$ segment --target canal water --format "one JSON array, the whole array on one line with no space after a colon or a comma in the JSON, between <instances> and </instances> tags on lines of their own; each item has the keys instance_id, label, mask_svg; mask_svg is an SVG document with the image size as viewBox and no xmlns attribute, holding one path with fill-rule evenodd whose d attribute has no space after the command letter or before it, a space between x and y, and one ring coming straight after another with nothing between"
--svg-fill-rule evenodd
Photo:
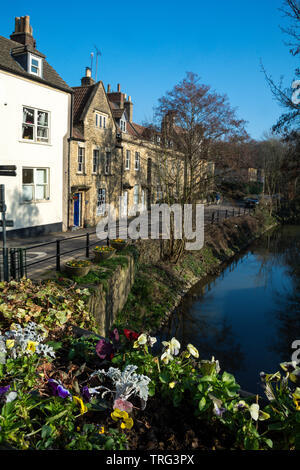
<instances>
[{"instance_id":1,"label":"canal water","mask_svg":"<svg viewBox=\"0 0 300 470\"><path fill-rule=\"evenodd\" d=\"M191 343L198 348L201 358L207 359L213 356L219 360L221 369L233 373L243 389L255 393L262 393L259 376L260 371L268 373L279 371L279 362L290 361L293 350L291 346L294 340L300 339L300 226L286 226L266 234L259 240L255 242L244 252L233 259L218 276L210 276L196 285L183 300L159 336L161 340L168 339L174 336L184 345Z\"/></svg>"}]
</instances>

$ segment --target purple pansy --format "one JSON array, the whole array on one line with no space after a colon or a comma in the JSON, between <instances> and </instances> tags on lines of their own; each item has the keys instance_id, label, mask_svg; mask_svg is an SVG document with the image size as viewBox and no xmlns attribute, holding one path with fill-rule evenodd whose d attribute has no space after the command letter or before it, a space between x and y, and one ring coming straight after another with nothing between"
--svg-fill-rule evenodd
<instances>
[{"instance_id":1,"label":"purple pansy","mask_svg":"<svg viewBox=\"0 0 300 470\"><path fill-rule=\"evenodd\" d=\"M10 385L6 385L8 386L0 387L0 396L4 395L10 388Z\"/></svg>"},{"instance_id":2,"label":"purple pansy","mask_svg":"<svg viewBox=\"0 0 300 470\"><path fill-rule=\"evenodd\" d=\"M118 343L120 339L119 333L117 329L116 327L112 332L111 331L109 336L112 341Z\"/></svg>"},{"instance_id":3,"label":"purple pansy","mask_svg":"<svg viewBox=\"0 0 300 470\"><path fill-rule=\"evenodd\" d=\"M48 384L54 396L58 396L62 398L71 397L71 395L69 391L60 384L60 383L53 379L49 379L48 382Z\"/></svg>"},{"instance_id":4,"label":"purple pansy","mask_svg":"<svg viewBox=\"0 0 300 470\"><path fill-rule=\"evenodd\" d=\"M113 345L105 340L106 339L100 339L96 346L96 352L100 359L110 359L113 352Z\"/></svg>"},{"instance_id":5,"label":"purple pansy","mask_svg":"<svg viewBox=\"0 0 300 470\"><path fill-rule=\"evenodd\" d=\"M82 396L86 402L90 402L91 396L89 389L87 386L84 386L83 388L82 386L81 393Z\"/></svg>"}]
</instances>

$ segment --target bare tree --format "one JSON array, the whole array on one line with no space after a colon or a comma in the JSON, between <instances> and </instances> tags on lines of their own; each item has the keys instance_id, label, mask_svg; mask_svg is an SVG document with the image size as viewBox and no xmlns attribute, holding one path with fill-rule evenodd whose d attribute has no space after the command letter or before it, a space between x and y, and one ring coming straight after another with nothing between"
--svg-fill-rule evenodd
<instances>
[{"instance_id":1,"label":"bare tree","mask_svg":"<svg viewBox=\"0 0 300 470\"><path fill-rule=\"evenodd\" d=\"M261 67L273 95L277 101L286 111L286 112L281 115L277 123L273 127L273 131L287 134L292 129L299 129L300 121L300 105L297 100L293 99L294 93L295 90L290 86L289 88L285 88L283 84L283 76L280 80L278 84L276 84L270 75L266 71L263 65L261 63ZM289 40L287 44L290 48L290 53L294 56L298 56L300 53L300 0L285 0L281 10L290 21L290 26L286 28L281 28L284 33L288 36ZM295 68L295 80L300 77L300 68Z\"/></svg>"},{"instance_id":2,"label":"bare tree","mask_svg":"<svg viewBox=\"0 0 300 470\"><path fill-rule=\"evenodd\" d=\"M229 148L248 138L244 127L245 121L238 119L235 110L230 106L227 96L218 94L207 85L200 83L200 77L196 74L189 72L183 80L176 85L160 99L156 112L157 125L150 126L153 134L157 133L160 137L160 143L153 152L153 156L155 171L155 182L158 187L156 200L162 200L169 203L178 202L183 206L188 203L195 204L199 199L203 199L211 188L214 181L214 165L225 156ZM184 243L178 241L174 243L171 232L169 255L178 257L184 248Z\"/></svg>"},{"instance_id":3,"label":"bare tree","mask_svg":"<svg viewBox=\"0 0 300 470\"><path fill-rule=\"evenodd\" d=\"M200 77L196 74L189 72L183 80L159 100L159 104L156 110L156 115L162 123L161 130L163 148L172 148L172 158L181 163L178 167L181 172L183 166L183 191L180 195L179 200L184 203L191 203L198 199L200 195L205 193L209 173L213 174L210 163L217 163L221 147L234 141L240 141L246 138L247 134L244 128L245 121L238 119L235 110L230 106L227 96L218 94L207 85L200 83ZM169 170L167 166L167 174L169 178ZM219 153L215 151L218 145Z\"/></svg>"}]
</instances>

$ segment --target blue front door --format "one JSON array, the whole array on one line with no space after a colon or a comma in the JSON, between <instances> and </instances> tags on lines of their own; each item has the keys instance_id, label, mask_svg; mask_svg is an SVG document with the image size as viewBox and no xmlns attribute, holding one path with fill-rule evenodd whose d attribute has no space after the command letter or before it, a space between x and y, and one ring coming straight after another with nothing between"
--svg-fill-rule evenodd
<instances>
[{"instance_id":1,"label":"blue front door","mask_svg":"<svg viewBox=\"0 0 300 470\"><path fill-rule=\"evenodd\" d=\"M81 201L81 195L80 193L76 193L74 196L74 226L80 226L80 219Z\"/></svg>"}]
</instances>

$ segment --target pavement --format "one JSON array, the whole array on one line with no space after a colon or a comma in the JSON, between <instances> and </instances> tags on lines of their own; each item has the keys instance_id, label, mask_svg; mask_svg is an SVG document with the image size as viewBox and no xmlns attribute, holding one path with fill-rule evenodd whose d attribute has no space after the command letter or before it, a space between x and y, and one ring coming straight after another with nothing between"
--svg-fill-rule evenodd
<instances>
[{"instance_id":1,"label":"pavement","mask_svg":"<svg viewBox=\"0 0 300 470\"><path fill-rule=\"evenodd\" d=\"M90 256L92 256L92 248L93 246L106 244L106 240L99 240L95 232L96 227L80 229L74 231L62 232L53 232L36 237L26 238L15 238L7 241L8 248L26 248L27 272L27 276L33 279L40 279L44 274L48 275L56 269L56 261L57 243L53 243L59 239L59 247L61 255L61 266L70 259L78 257L85 258L86 254L87 234L89 234ZM242 205L223 202L219 204L211 204L205 206L205 225L210 224L212 219L213 212L216 218L218 213L220 218L224 218L227 210L228 217L232 215L234 209L236 213Z\"/></svg>"}]
</instances>

